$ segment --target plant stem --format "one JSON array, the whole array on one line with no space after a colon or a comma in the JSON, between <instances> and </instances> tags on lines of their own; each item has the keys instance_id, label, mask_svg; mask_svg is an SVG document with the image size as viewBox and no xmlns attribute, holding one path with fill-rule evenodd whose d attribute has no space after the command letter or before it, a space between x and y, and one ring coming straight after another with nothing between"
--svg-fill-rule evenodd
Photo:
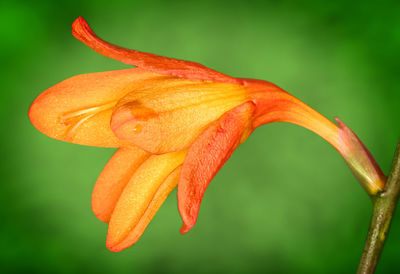
<instances>
[{"instance_id":1,"label":"plant stem","mask_svg":"<svg viewBox=\"0 0 400 274\"><path fill-rule=\"evenodd\" d=\"M361 259L357 272L359 274L374 273L377 264L384 245L395 209L398 202L400 191L400 142L399 140L393 161L391 170L384 188L382 192L378 193L373 197L374 205L370 226Z\"/></svg>"}]
</instances>

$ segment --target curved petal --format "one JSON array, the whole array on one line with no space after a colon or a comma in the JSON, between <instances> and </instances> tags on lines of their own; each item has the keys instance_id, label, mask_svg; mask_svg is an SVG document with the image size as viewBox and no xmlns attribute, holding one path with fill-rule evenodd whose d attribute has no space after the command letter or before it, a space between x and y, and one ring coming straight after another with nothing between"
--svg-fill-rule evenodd
<instances>
[{"instance_id":1,"label":"curved petal","mask_svg":"<svg viewBox=\"0 0 400 274\"><path fill-rule=\"evenodd\" d=\"M178 207L184 223L180 233L187 233L196 223L201 201L206 189L213 178L223 165L227 161L241 141L249 135L249 123L254 110L254 105L250 102L246 102L223 115L221 118L214 122L200 135L189 149L182 167L181 175L178 186Z\"/></svg>"},{"instance_id":2,"label":"curved petal","mask_svg":"<svg viewBox=\"0 0 400 274\"><path fill-rule=\"evenodd\" d=\"M253 123L254 128L264 124L275 122L288 122L296 124L308 129L319 135L332 145L342 156L353 173L370 196L374 195L383 189L386 179L379 166L371 154L358 137L341 121L337 118L338 126L337 126L325 117L304 103L275 85L265 81L248 79L243 79L244 85L248 90L251 98L256 107Z\"/></svg>"},{"instance_id":3,"label":"curved petal","mask_svg":"<svg viewBox=\"0 0 400 274\"><path fill-rule=\"evenodd\" d=\"M178 167L169 175L159 187L144 213L140 219L134 227L130 232L127 237L118 244L108 248L114 252L118 252L129 247L137 242L143 233L146 228L149 224L154 216L166 199L172 190L177 186L181 169L181 167Z\"/></svg>"},{"instance_id":4,"label":"curved petal","mask_svg":"<svg viewBox=\"0 0 400 274\"><path fill-rule=\"evenodd\" d=\"M338 140L338 130L337 126L322 115L301 101L277 86L266 81L249 79L243 79L246 87L248 90L254 104L256 105L255 118L253 122L253 127L255 128L261 125L274 122L287 122L299 125L316 133L327 141L337 149L339 145Z\"/></svg>"},{"instance_id":5,"label":"curved petal","mask_svg":"<svg viewBox=\"0 0 400 274\"><path fill-rule=\"evenodd\" d=\"M122 147L116 151L102 171L95 185L92 195L92 209L97 218L104 222L109 222L112 213L118 200L120 197L123 190L135 172L142 163L150 157L150 154L136 147Z\"/></svg>"},{"instance_id":6,"label":"curved petal","mask_svg":"<svg viewBox=\"0 0 400 274\"><path fill-rule=\"evenodd\" d=\"M65 80L48 89L38 96L31 106L29 112L29 116L32 123L38 130L52 138L78 144L107 147L120 147L120 141L115 137L110 128L110 122L112 109L120 98L133 90L153 82L167 78L150 72L138 69L127 69L112 71L78 75Z\"/></svg>"},{"instance_id":7,"label":"curved petal","mask_svg":"<svg viewBox=\"0 0 400 274\"><path fill-rule=\"evenodd\" d=\"M241 80L221 73L206 67L198 63L159 56L158 55L131 50L116 46L101 39L93 32L85 20L81 16L74 21L72 28L72 32L75 37L97 52L107 57L118 60L124 63L142 68L146 70L165 75L169 75L191 79L208 80L216 82L220 82L240 84Z\"/></svg>"},{"instance_id":8,"label":"curved petal","mask_svg":"<svg viewBox=\"0 0 400 274\"><path fill-rule=\"evenodd\" d=\"M227 111L248 100L246 91L242 86L223 83L214 83L183 79L169 79L154 85L143 88L130 93L119 101L114 110L111 123L111 128L117 137L154 154L158 154L181 150L187 148L205 128L209 124L217 119Z\"/></svg>"},{"instance_id":9,"label":"curved petal","mask_svg":"<svg viewBox=\"0 0 400 274\"><path fill-rule=\"evenodd\" d=\"M160 155L153 155L140 166L128 183L122 193L116 205L111 217L108 230L106 246L111 250L122 242L128 237L130 232L135 228L145 213L160 186L171 172L181 165L187 152L185 151L171 153Z\"/></svg>"}]
</instances>

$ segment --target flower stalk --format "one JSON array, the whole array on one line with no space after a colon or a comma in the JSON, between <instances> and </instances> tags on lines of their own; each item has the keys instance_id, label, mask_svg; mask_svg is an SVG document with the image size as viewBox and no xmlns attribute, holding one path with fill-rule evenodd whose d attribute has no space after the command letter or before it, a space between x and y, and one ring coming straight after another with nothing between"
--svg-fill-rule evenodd
<instances>
[{"instance_id":1,"label":"flower stalk","mask_svg":"<svg viewBox=\"0 0 400 274\"><path fill-rule=\"evenodd\" d=\"M399 140L390 172L384 188L382 192L378 192L373 198L374 204L373 212L369 229L364 249L357 272L359 274L365 274L374 273L376 267L386 239L391 223L398 202L400 191L400 140Z\"/></svg>"}]
</instances>

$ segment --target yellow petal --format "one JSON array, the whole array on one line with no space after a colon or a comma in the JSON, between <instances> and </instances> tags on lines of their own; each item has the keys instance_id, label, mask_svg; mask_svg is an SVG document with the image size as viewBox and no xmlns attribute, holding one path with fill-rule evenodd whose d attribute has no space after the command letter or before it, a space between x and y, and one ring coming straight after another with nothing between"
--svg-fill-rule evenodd
<instances>
[{"instance_id":1,"label":"yellow petal","mask_svg":"<svg viewBox=\"0 0 400 274\"><path fill-rule=\"evenodd\" d=\"M52 138L79 144L108 147L118 147L120 142L114 135L110 129L110 120L112 109L120 98L133 90L151 82L167 78L167 76L161 76L157 74L138 69L121 70L79 75L67 79L48 89L38 96L32 105L29 111L29 116L32 123L38 130Z\"/></svg>"},{"instance_id":2,"label":"yellow petal","mask_svg":"<svg viewBox=\"0 0 400 274\"><path fill-rule=\"evenodd\" d=\"M247 93L243 86L234 84L206 82L182 79L169 79L151 86L147 86L130 93L119 101L112 116L111 127L117 137L130 142L132 144L152 153L157 154L181 150L187 148L205 128L209 124L220 117L224 113L246 101Z\"/></svg>"},{"instance_id":3,"label":"yellow petal","mask_svg":"<svg viewBox=\"0 0 400 274\"><path fill-rule=\"evenodd\" d=\"M124 240L135 227L143 216L146 210L153 199L157 191L162 183L172 171L182 164L187 151L180 151L172 153L160 155L153 155L140 166L128 183L118 201L110 219L106 245L110 249L119 244Z\"/></svg>"},{"instance_id":4,"label":"yellow petal","mask_svg":"<svg viewBox=\"0 0 400 274\"><path fill-rule=\"evenodd\" d=\"M181 168L182 167L178 167L167 177L157 190L153 198L145 212L137 224L123 241L113 247L109 247L112 252L118 252L124 249L129 247L137 242L150 222L154 216L166 199L172 190L177 186L180 174Z\"/></svg>"},{"instance_id":5,"label":"yellow petal","mask_svg":"<svg viewBox=\"0 0 400 274\"><path fill-rule=\"evenodd\" d=\"M98 178L92 194L92 209L95 215L103 222L108 222L117 202L120 197L123 190L137 169L144 161L150 157L150 154L136 147L124 147L117 150L113 156L106 165Z\"/></svg>"}]
</instances>

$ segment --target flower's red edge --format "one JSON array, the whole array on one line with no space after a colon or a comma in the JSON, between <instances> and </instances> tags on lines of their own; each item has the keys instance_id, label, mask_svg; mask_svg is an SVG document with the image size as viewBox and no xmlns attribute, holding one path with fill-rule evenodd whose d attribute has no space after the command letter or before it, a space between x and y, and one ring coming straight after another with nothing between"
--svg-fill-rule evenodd
<instances>
[{"instance_id":1,"label":"flower's red edge","mask_svg":"<svg viewBox=\"0 0 400 274\"><path fill-rule=\"evenodd\" d=\"M242 85L244 83L241 79L232 77L211 69L199 63L160 56L153 54L123 48L107 42L98 37L92 30L84 18L79 17L72 23L72 34L79 40L97 52L107 57L118 60L126 64L132 65L146 70L164 75L170 75L183 78L229 83Z\"/></svg>"}]
</instances>

